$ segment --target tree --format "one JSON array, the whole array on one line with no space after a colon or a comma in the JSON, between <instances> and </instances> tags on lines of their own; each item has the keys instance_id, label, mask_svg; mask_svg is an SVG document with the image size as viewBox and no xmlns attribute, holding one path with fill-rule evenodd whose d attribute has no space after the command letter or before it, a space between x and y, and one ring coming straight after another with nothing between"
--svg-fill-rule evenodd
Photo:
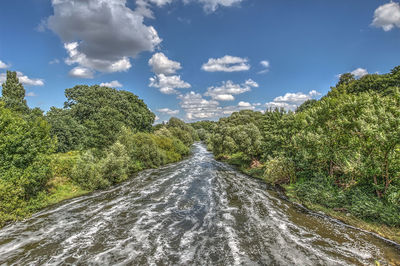
<instances>
[{"instance_id":1,"label":"tree","mask_svg":"<svg viewBox=\"0 0 400 266\"><path fill-rule=\"evenodd\" d=\"M4 107L4 103L0 102L0 180L5 183L12 184L22 198L28 199L36 195L39 191L43 190L51 175L49 155L54 151L54 142L50 135L50 128L48 124L44 119L39 117L32 120L25 120L21 114Z\"/></svg>"},{"instance_id":2,"label":"tree","mask_svg":"<svg viewBox=\"0 0 400 266\"><path fill-rule=\"evenodd\" d=\"M25 97L25 90L22 84L20 83L16 72L7 71L5 83L2 84L2 100L5 104L5 107L21 113L27 113L29 109L26 102Z\"/></svg>"},{"instance_id":3,"label":"tree","mask_svg":"<svg viewBox=\"0 0 400 266\"><path fill-rule=\"evenodd\" d=\"M399 152L400 142L400 94L398 90L391 96L383 97L378 94L364 94L359 97L359 102L367 106L364 110L363 114L358 117L357 121L359 125L359 129L353 134L356 134L360 143L360 148L362 157L360 171L363 176L368 177L369 181L374 183L376 192L378 197L386 194L393 181L400 178L400 156Z\"/></svg>"},{"instance_id":4,"label":"tree","mask_svg":"<svg viewBox=\"0 0 400 266\"><path fill-rule=\"evenodd\" d=\"M347 85L356 80L355 79L355 78L353 74L349 73L345 73L341 75L340 76L339 81L336 86L337 87L343 85Z\"/></svg>"},{"instance_id":5,"label":"tree","mask_svg":"<svg viewBox=\"0 0 400 266\"><path fill-rule=\"evenodd\" d=\"M64 106L69 112L71 117L87 129L85 134L87 139L85 146L87 148L104 148L113 144L116 139L118 134L123 126L135 131L151 131L155 116L148 108L146 104L135 95L127 91L122 91L106 87L80 85L66 90L65 93L67 100Z\"/></svg>"},{"instance_id":6,"label":"tree","mask_svg":"<svg viewBox=\"0 0 400 266\"><path fill-rule=\"evenodd\" d=\"M79 150L83 148L86 142L86 128L82 125L77 122L72 116L70 110L66 109L61 109L52 106L46 115L46 119L51 126L51 135L57 137L57 152L66 152L72 150Z\"/></svg>"},{"instance_id":7,"label":"tree","mask_svg":"<svg viewBox=\"0 0 400 266\"><path fill-rule=\"evenodd\" d=\"M314 107L314 104L318 102L318 101L314 99L310 99L306 101L302 104L296 108L296 113L302 112L312 107L313 105Z\"/></svg>"}]
</instances>

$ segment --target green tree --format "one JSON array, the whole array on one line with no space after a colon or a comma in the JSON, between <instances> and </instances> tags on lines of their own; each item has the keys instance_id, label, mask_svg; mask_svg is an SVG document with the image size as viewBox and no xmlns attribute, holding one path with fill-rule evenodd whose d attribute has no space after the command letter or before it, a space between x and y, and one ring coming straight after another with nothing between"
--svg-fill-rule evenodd
<instances>
[{"instance_id":1,"label":"green tree","mask_svg":"<svg viewBox=\"0 0 400 266\"><path fill-rule=\"evenodd\" d=\"M27 113L29 109L26 102L25 97L25 90L23 86L19 81L17 76L17 72L7 71L5 83L2 84L2 100L5 104L5 107L9 108L15 111L22 113Z\"/></svg>"},{"instance_id":2,"label":"green tree","mask_svg":"<svg viewBox=\"0 0 400 266\"><path fill-rule=\"evenodd\" d=\"M34 197L37 193L45 188L46 183L51 176L50 159L50 155L54 150L54 142L50 135L50 127L44 119L39 117L32 120L25 120L21 114L4 107L4 103L0 102L0 180L4 183L11 184L20 198L27 199Z\"/></svg>"},{"instance_id":3,"label":"green tree","mask_svg":"<svg viewBox=\"0 0 400 266\"><path fill-rule=\"evenodd\" d=\"M148 108L146 104L135 95L127 91L121 91L106 87L81 85L66 90L65 94L67 98L67 102L65 104L65 108L69 110L71 117L87 129L85 134L87 138L85 147L90 148L103 148L112 145L115 141L122 127L124 126L132 130L143 131L151 131L155 116Z\"/></svg>"},{"instance_id":4,"label":"green tree","mask_svg":"<svg viewBox=\"0 0 400 266\"><path fill-rule=\"evenodd\" d=\"M86 128L75 120L72 116L70 110L66 109L61 109L52 106L46 115L46 119L51 126L51 135L57 137L57 152L66 152L72 150L78 150L82 149L85 145L86 141Z\"/></svg>"}]
</instances>

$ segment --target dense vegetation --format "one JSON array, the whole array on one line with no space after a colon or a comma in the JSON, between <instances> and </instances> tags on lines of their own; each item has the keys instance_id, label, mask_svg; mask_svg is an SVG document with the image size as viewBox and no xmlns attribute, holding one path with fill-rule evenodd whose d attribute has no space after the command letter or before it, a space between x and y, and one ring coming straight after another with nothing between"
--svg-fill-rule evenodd
<instances>
[{"instance_id":1,"label":"dense vegetation","mask_svg":"<svg viewBox=\"0 0 400 266\"><path fill-rule=\"evenodd\" d=\"M99 86L76 86L65 91L67 100L63 108L52 107L46 115L38 108L30 109L25 102L25 90L14 72L7 71L7 80L2 87L2 94L0 104L0 227L9 221L20 219L43 207L58 201L112 185L123 181L142 169L158 167L165 164L178 161L189 152L189 147L198 137L195 129L176 118L172 118L165 125L152 126L155 116L147 107L145 103L132 93Z\"/></svg>"},{"instance_id":2,"label":"dense vegetation","mask_svg":"<svg viewBox=\"0 0 400 266\"><path fill-rule=\"evenodd\" d=\"M234 112L230 117L220 119L218 123L208 122L196 123L193 127L197 128L200 136L206 139L208 146L218 158L225 159L253 175L264 178L268 182L274 184L283 184L300 201L351 214L366 221L400 227L400 67L397 67L387 74L370 74L356 80L352 74L343 74L337 85L331 88L330 92L319 100L311 100L298 107L296 112L281 110L268 110L264 113L249 111Z\"/></svg>"}]
</instances>

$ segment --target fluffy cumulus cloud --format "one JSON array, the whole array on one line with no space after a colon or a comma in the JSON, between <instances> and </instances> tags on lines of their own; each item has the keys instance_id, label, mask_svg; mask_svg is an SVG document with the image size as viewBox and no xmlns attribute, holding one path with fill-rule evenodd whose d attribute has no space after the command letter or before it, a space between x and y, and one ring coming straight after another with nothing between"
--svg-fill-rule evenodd
<instances>
[{"instance_id":1,"label":"fluffy cumulus cloud","mask_svg":"<svg viewBox=\"0 0 400 266\"><path fill-rule=\"evenodd\" d=\"M220 106L220 101L229 101L234 100L234 96L251 90L251 87L258 87L258 83L250 79L242 84L236 84L231 81L223 82L222 86L218 87L210 87L204 95L191 91L193 92L178 96L181 108L185 111L187 120L210 119L218 118L224 116L226 116L238 111L246 109L250 110L263 111L257 108L262 105L259 103L252 103L241 101L236 105ZM209 99L204 97L211 97Z\"/></svg>"},{"instance_id":2,"label":"fluffy cumulus cloud","mask_svg":"<svg viewBox=\"0 0 400 266\"><path fill-rule=\"evenodd\" d=\"M220 111L222 107L219 107L219 102L214 100L208 100L204 99L202 95L198 93L192 91L186 94L177 97L181 100L180 103L181 108L186 112L186 118L190 120L197 119L202 119L216 117Z\"/></svg>"},{"instance_id":3,"label":"fluffy cumulus cloud","mask_svg":"<svg viewBox=\"0 0 400 266\"><path fill-rule=\"evenodd\" d=\"M252 106L253 105L248 102L240 101L238 104L239 107L246 107L244 108L249 107L249 108L252 107Z\"/></svg>"},{"instance_id":4,"label":"fluffy cumulus cloud","mask_svg":"<svg viewBox=\"0 0 400 266\"><path fill-rule=\"evenodd\" d=\"M367 70L368 69L361 68L357 68L350 72L356 79L357 77L357 79L362 77L368 74L369 74ZM339 74L335 76L337 77L335 78L339 78L344 74Z\"/></svg>"},{"instance_id":5,"label":"fluffy cumulus cloud","mask_svg":"<svg viewBox=\"0 0 400 266\"><path fill-rule=\"evenodd\" d=\"M158 109L157 111L164 114L173 115L177 115L179 112L179 110L172 110L168 108L160 108L162 109Z\"/></svg>"},{"instance_id":6,"label":"fluffy cumulus cloud","mask_svg":"<svg viewBox=\"0 0 400 266\"><path fill-rule=\"evenodd\" d=\"M162 53L155 53L148 62L156 76L151 77L149 86L152 87L159 88L159 91L164 94L176 94L180 93L175 89L186 89L191 87L191 85L181 79L181 76L177 75L173 75L182 68L180 63L175 61L171 60Z\"/></svg>"},{"instance_id":7,"label":"fluffy cumulus cloud","mask_svg":"<svg viewBox=\"0 0 400 266\"><path fill-rule=\"evenodd\" d=\"M266 103L266 107L269 108L283 108L287 110L291 110L293 111L300 105L306 101L315 98L320 95L322 95L320 93L314 90L313 90L306 94L301 92L293 93L286 93L285 95L281 96L275 98L274 101Z\"/></svg>"},{"instance_id":8,"label":"fluffy cumulus cloud","mask_svg":"<svg viewBox=\"0 0 400 266\"><path fill-rule=\"evenodd\" d=\"M216 117L228 116L235 112L237 112L243 110L249 110L261 112L264 112L265 110L258 108L262 105L259 103L252 103L241 101L236 105L226 106L224 107L219 109L218 116Z\"/></svg>"},{"instance_id":9,"label":"fluffy cumulus cloud","mask_svg":"<svg viewBox=\"0 0 400 266\"><path fill-rule=\"evenodd\" d=\"M124 86L118 81L116 80L113 81L99 84L101 85L99 86L103 86L113 88L119 88Z\"/></svg>"},{"instance_id":10,"label":"fluffy cumulus cloud","mask_svg":"<svg viewBox=\"0 0 400 266\"><path fill-rule=\"evenodd\" d=\"M217 87L209 87L204 95L210 97L214 100L221 101L231 101L235 99L234 95L237 95L250 91L252 87L256 87L260 86L254 81L250 79L245 82L246 83L240 84L236 84L231 81L229 81L223 82L221 86Z\"/></svg>"},{"instance_id":11,"label":"fluffy cumulus cloud","mask_svg":"<svg viewBox=\"0 0 400 266\"><path fill-rule=\"evenodd\" d=\"M210 58L207 63L203 64L202 66L202 70L209 72L231 72L246 71L250 69L250 66L248 62L248 59L244 58L227 55L221 58Z\"/></svg>"},{"instance_id":12,"label":"fluffy cumulus cloud","mask_svg":"<svg viewBox=\"0 0 400 266\"><path fill-rule=\"evenodd\" d=\"M150 78L150 82L149 86L152 87L159 88L160 92L164 94L176 94L179 92L175 89L184 89L189 88L192 86L190 84L182 80L180 76L178 75L167 76L163 74L160 74Z\"/></svg>"},{"instance_id":13,"label":"fluffy cumulus cloud","mask_svg":"<svg viewBox=\"0 0 400 266\"><path fill-rule=\"evenodd\" d=\"M0 60L0 69L5 69L10 67L10 65L5 63L4 62Z\"/></svg>"},{"instance_id":14,"label":"fluffy cumulus cloud","mask_svg":"<svg viewBox=\"0 0 400 266\"><path fill-rule=\"evenodd\" d=\"M44 85L44 81L43 79L31 78L21 72L18 72L17 70L17 76L19 80L23 85L34 86L42 86ZM0 83L4 83L6 80L6 73L1 73L0 76Z\"/></svg>"},{"instance_id":15,"label":"fluffy cumulus cloud","mask_svg":"<svg viewBox=\"0 0 400 266\"><path fill-rule=\"evenodd\" d=\"M175 61L171 60L162 53L161 52L159 53L155 53L148 62L152 69L155 74L163 74L168 75L175 74L177 70L179 70L182 68L180 63Z\"/></svg>"},{"instance_id":16,"label":"fluffy cumulus cloud","mask_svg":"<svg viewBox=\"0 0 400 266\"><path fill-rule=\"evenodd\" d=\"M395 2L391 2L380 6L375 10L372 25L376 27L380 27L385 31L389 31L396 27L400 28L400 4Z\"/></svg>"},{"instance_id":17,"label":"fluffy cumulus cloud","mask_svg":"<svg viewBox=\"0 0 400 266\"><path fill-rule=\"evenodd\" d=\"M358 68L354 70L350 73L353 74L356 78L360 78L368 74L368 71L365 69L362 68Z\"/></svg>"},{"instance_id":18,"label":"fluffy cumulus cloud","mask_svg":"<svg viewBox=\"0 0 400 266\"><path fill-rule=\"evenodd\" d=\"M151 26L144 25L144 15L140 12L130 9L126 4L126 0L52 0L54 15L50 16L47 21L47 27L57 34L65 44L65 48L69 56L65 62L70 65L76 64L79 68L71 72L78 72L84 68L90 71L111 72L115 72L126 71L131 67L130 58L135 58L140 52L147 51L153 51L161 41L156 30Z\"/></svg>"},{"instance_id":19,"label":"fluffy cumulus cloud","mask_svg":"<svg viewBox=\"0 0 400 266\"><path fill-rule=\"evenodd\" d=\"M91 69L83 67L77 66L69 71L69 75L72 77L81 78L92 78L94 77L94 73Z\"/></svg>"}]
</instances>

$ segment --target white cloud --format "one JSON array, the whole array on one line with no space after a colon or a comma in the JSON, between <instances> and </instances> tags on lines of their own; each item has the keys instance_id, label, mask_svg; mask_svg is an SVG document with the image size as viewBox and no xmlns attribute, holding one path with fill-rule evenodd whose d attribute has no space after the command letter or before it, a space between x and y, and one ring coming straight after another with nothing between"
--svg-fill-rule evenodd
<instances>
[{"instance_id":1,"label":"white cloud","mask_svg":"<svg viewBox=\"0 0 400 266\"><path fill-rule=\"evenodd\" d=\"M101 85L100 86L108 87L113 88L119 88L124 86L118 81L116 80L113 81L99 84Z\"/></svg>"},{"instance_id":2,"label":"white cloud","mask_svg":"<svg viewBox=\"0 0 400 266\"><path fill-rule=\"evenodd\" d=\"M212 97L214 100L223 101L231 101L235 100L234 96L229 94L218 94Z\"/></svg>"},{"instance_id":3,"label":"white cloud","mask_svg":"<svg viewBox=\"0 0 400 266\"><path fill-rule=\"evenodd\" d=\"M207 100L203 98L201 94L192 91L184 95L180 95L178 98L181 100L180 105L186 112L186 118L190 120L197 119L202 119L216 117L220 109L218 101L212 100Z\"/></svg>"},{"instance_id":4,"label":"white cloud","mask_svg":"<svg viewBox=\"0 0 400 266\"><path fill-rule=\"evenodd\" d=\"M248 102L240 101L238 104L239 107L252 107L252 105Z\"/></svg>"},{"instance_id":5,"label":"white cloud","mask_svg":"<svg viewBox=\"0 0 400 266\"><path fill-rule=\"evenodd\" d=\"M357 79L362 77L368 74L369 74L367 70L363 68L357 68L350 72L350 74L354 75L355 79L356 77ZM339 78L344 74L339 74L335 76L337 77L335 78Z\"/></svg>"},{"instance_id":6,"label":"white cloud","mask_svg":"<svg viewBox=\"0 0 400 266\"><path fill-rule=\"evenodd\" d=\"M249 79L245 81L244 85L251 87L258 88L259 86L259 84L253 80L251 79Z\"/></svg>"},{"instance_id":7,"label":"white cloud","mask_svg":"<svg viewBox=\"0 0 400 266\"><path fill-rule=\"evenodd\" d=\"M162 53L157 53L152 56L148 63L152 68L152 70L156 75L150 78L150 82L149 86L152 87L159 88L159 91L164 94L176 94L180 93L175 89L184 89L192 87L190 84L182 80L180 75L172 75L182 68L180 63L169 59Z\"/></svg>"},{"instance_id":8,"label":"white cloud","mask_svg":"<svg viewBox=\"0 0 400 266\"><path fill-rule=\"evenodd\" d=\"M17 72L17 76L18 76L20 82L25 85L38 86L42 86L44 85L44 81L41 79L34 79L30 78L22 73L21 72Z\"/></svg>"},{"instance_id":9,"label":"white cloud","mask_svg":"<svg viewBox=\"0 0 400 266\"><path fill-rule=\"evenodd\" d=\"M203 9L207 12L209 13L214 12L221 6L222 7L230 7L234 5L237 5L243 1L244 0L183 0L185 4L186 3L196 1L202 4L203 4Z\"/></svg>"},{"instance_id":10,"label":"white cloud","mask_svg":"<svg viewBox=\"0 0 400 266\"><path fill-rule=\"evenodd\" d=\"M362 68L358 68L354 70L350 73L353 74L356 78L360 78L368 74L368 71L365 69Z\"/></svg>"},{"instance_id":11,"label":"white cloud","mask_svg":"<svg viewBox=\"0 0 400 266\"><path fill-rule=\"evenodd\" d=\"M305 94L301 92L293 93L287 93L283 96L279 96L274 99L274 101L266 103L265 107L274 109L275 108L283 108L287 110L291 110L293 111L300 105L306 101L314 98L322 94L314 90L312 90L307 94Z\"/></svg>"},{"instance_id":12,"label":"white cloud","mask_svg":"<svg viewBox=\"0 0 400 266\"><path fill-rule=\"evenodd\" d=\"M22 72L17 71L17 76L19 80L23 85L34 86L43 86L44 84L44 79L30 78L22 73ZM1 84L5 82L6 80L6 73L1 73L0 76L0 82Z\"/></svg>"},{"instance_id":13,"label":"white cloud","mask_svg":"<svg viewBox=\"0 0 400 266\"><path fill-rule=\"evenodd\" d=\"M270 65L269 61L264 60L259 63L264 67L267 68L271 67L270 66Z\"/></svg>"},{"instance_id":14,"label":"white cloud","mask_svg":"<svg viewBox=\"0 0 400 266\"><path fill-rule=\"evenodd\" d=\"M172 3L173 0L147 0L150 2L154 4L155 4L160 7L165 5L168 4Z\"/></svg>"},{"instance_id":15,"label":"white cloud","mask_svg":"<svg viewBox=\"0 0 400 266\"><path fill-rule=\"evenodd\" d=\"M246 71L250 69L250 65L248 63L248 59L228 55L224 56L225 57L214 59L215 58L210 58L207 63L203 64L202 66L202 70L209 72L231 72Z\"/></svg>"},{"instance_id":16,"label":"white cloud","mask_svg":"<svg viewBox=\"0 0 400 266\"><path fill-rule=\"evenodd\" d=\"M247 102L241 101L236 105L232 105L223 107L219 106L219 102L213 99L210 100L204 99L202 95L198 93L192 92L177 97L181 100L180 105L185 112L187 120L212 119L218 118L232 114L233 112L237 112L241 110L245 110L263 111L257 108L262 104L256 103L252 104Z\"/></svg>"},{"instance_id":17,"label":"white cloud","mask_svg":"<svg viewBox=\"0 0 400 266\"><path fill-rule=\"evenodd\" d=\"M38 95L33 92L29 92L25 94L27 95L25 96L30 97L35 97Z\"/></svg>"},{"instance_id":18,"label":"white cloud","mask_svg":"<svg viewBox=\"0 0 400 266\"><path fill-rule=\"evenodd\" d=\"M59 64L60 62L60 60L56 58L56 59L51 60L49 63L51 65L55 64Z\"/></svg>"},{"instance_id":19,"label":"white cloud","mask_svg":"<svg viewBox=\"0 0 400 266\"><path fill-rule=\"evenodd\" d=\"M190 84L182 80L180 76L179 75L167 76L163 74L159 74L155 76L150 78L150 82L149 86L152 87L159 88L160 92L164 93L165 94L176 94L178 93L177 88L181 89L190 88L191 86Z\"/></svg>"},{"instance_id":20,"label":"white cloud","mask_svg":"<svg viewBox=\"0 0 400 266\"><path fill-rule=\"evenodd\" d=\"M391 2L380 6L375 10L372 25L376 27L380 27L385 31L389 31L396 27L400 28L400 4L395 2Z\"/></svg>"},{"instance_id":21,"label":"white cloud","mask_svg":"<svg viewBox=\"0 0 400 266\"><path fill-rule=\"evenodd\" d=\"M223 82L221 86L217 87L209 87L204 95L210 97L214 100L221 101L231 101L235 99L233 95L237 95L250 91L252 87L256 87L260 86L254 81L250 79L245 82L246 83L240 84L236 84L229 80L230 81Z\"/></svg>"},{"instance_id":22,"label":"white cloud","mask_svg":"<svg viewBox=\"0 0 400 266\"><path fill-rule=\"evenodd\" d=\"M78 64L78 67L88 69L92 72L95 72L92 70L96 70L104 72L116 72L127 71L132 66L128 57L124 57L119 60L113 62L108 60L94 59L90 59L83 53L78 50L79 45L78 42L73 42L69 43L66 43L64 46L70 56L64 62L69 65Z\"/></svg>"},{"instance_id":23,"label":"white cloud","mask_svg":"<svg viewBox=\"0 0 400 266\"><path fill-rule=\"evenodd\" d=\"M164 114L173 115L177 115L179 112L179 110L172 110L168 108L161 108L163 109L158 109L157 111Z\"/></svg>"},{"instance_id":24,"label":"white cloud","mask_svg":"<svg viewBox=\"0 0 400 266\"><path fill-rule=\"evenodd\" d=\"M187 4L193 2L202 4L203 6L204 11L208 13L214 12L220 7L230 7L236 5L237 5L243 1L244 0L181 0L183 1L183 3ZM145 6L148 10L149 8L149 3L154 4L160 7L165 6L163 5L169 4L175 1L175 2L178 0L136 0L136 4L140 7L140 10L144 10Z\"/></svg>"},{"instance_id":25,"label":"white cloud","mask_svg":"<svg viewBox=\"0 0 400 266\"><path fill-rule=\"evenodd\" d=\"M258 72L258 74L264 74L269 72L270 68L270 62L266 60L264 60L260 62L260 64L264 69Z\"/></svg>"},{"instance_id":26,"label":"white cloud","mask_svg":"<svg viewBox=\"0 0 400 266\"><path fill-rule=\"evenodd\" d=\"M54 15L50 16L47 21L47 26L61 38L70 57L65 60L68 65L76 64L81 68L85 68L93 72L94 70L102 72L116 72L128 70L131 66L129 58L135 58L140 52L147 51L153 51L158 45L162 41L153 27L144 24L144 16L141 12L135 11L126 6L126 0L52 0Z\"/></svg>"},{"instance_id":27,"label":"white cloud","mask_svg":"<svg viewBox=\"0 0 400 266\"><path fill-rule=\"evenodd\" d=\"M180 63L169 59L164 54L160 52L161 53L157 53L152 56L148 63L152 68L153 72L156 74L163 74L168 75L175 74L177 70L179 70L182 68Z\"/></svg>"},{"instance_id":28,"label":"white cloud","mask_svg":"<svg viewBox=\"0 0 400 266\"><path fill-rule=\"evenodd\" d=\"M83 67L79 67L79 66L70 70L69 75L73 77L80 78L85 78L92 79L94 76L94 72L90 69Z\"/></svg>"},{"instance_id":29,"label":"white cloud","mask_svg":"<svg viewBox=\"0 0 400 266\"><path fill-rule=\"evenodd\" d=\"M235 112L238 112L242 110L249 110L261 112L265 112L257 107L261 105L257 103L252 103L241 101L236 105L223 107L220 111L220 115L219 113L218 117L229 115L230 115Z\"/></svg>"},{"instance_id":30,"label":"white cloud","mask_svg":"<svg viewBox=\"0 0 400 266\"><path fill-rule=\"evenodd\" d=\"M5 63L4 62L0 60L0 69L5 69L10 67L10 65Z\"/></svg>"}]
</instances>

